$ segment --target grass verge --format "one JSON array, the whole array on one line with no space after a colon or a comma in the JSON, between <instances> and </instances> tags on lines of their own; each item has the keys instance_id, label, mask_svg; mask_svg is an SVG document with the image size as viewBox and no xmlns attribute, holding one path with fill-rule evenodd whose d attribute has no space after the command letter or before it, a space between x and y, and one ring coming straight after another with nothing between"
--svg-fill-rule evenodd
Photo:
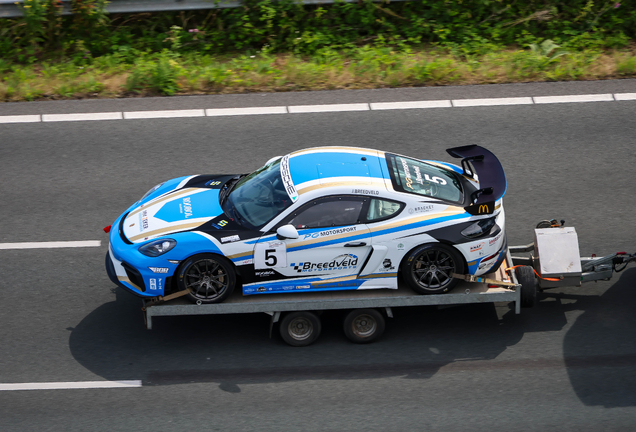
<instances>
[{"instance_id":1,"label":"grass verge","mask_svg":"<svg viewBox=\"0 0 636 432\"><path fill-rule=\"evenodd\" d=\"M176 54L168 50L157 53L123 52L94 58L83 58L68 62L19 65L0 62L0 101L19 101L171 95L208 94L344 89L359 89L420 86L481 84L544 81L588 80L636 77L636 43L627 48L611 50L585 49L573 52L563 51L549 40L539 44L530 45L529 49L502 48L478 54L464 52L460 49L432 48L399 52L391 48L366 46L345 52L322 50L320 56L304 57L288 54L258 53L254 55L213 56L194 53Z\"/></svg>"}]
</instances>

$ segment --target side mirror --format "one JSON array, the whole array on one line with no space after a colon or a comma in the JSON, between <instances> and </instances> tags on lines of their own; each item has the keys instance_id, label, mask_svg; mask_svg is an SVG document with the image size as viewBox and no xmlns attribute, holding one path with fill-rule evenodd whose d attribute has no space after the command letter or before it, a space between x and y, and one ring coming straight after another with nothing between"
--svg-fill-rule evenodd
<instances>
[{"instance_id":1,"label":"side mirror","mask_svg":"<svg viewBox=\"0 0 636 432\"><path fill-rule=\"evenodd\" d=\"M277 230L277 238L281 240L286 239L295 239L299 238L299 235L297 230L293 225L289 224L281 226Z\"/></svg>"}]
</instances>

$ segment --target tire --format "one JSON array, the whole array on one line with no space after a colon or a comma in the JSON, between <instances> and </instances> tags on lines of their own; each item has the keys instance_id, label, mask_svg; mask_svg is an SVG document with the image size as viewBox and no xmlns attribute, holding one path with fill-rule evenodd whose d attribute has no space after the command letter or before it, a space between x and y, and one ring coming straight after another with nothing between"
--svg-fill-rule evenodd
<instances>
[{"instance_id":1,"label":"tire","mask_svg":"<svg viewBox=\"0 0 636 432\"><path fill-rule=\"evenodd\" d=\"M460 254L453 248L440 243L422 245L415 249L408 254L402 267L402 275L404 279L413 290L420 294L437 294L447 292L457 285L459 280L452 277L453 273L464 274L464 261Z\"/></svg>"},{"instance_id":2,"label":"tire","mask_svg":"<svg viewBox=\"0 0 636 432\"><path fill-rule=\"evenodd\" d=\"M515 269L517 279L519 284L521 284L521 307L528 308L535 306L537 299L537 290L535 277L533 268L529 266L522 266Z\"/></svg>"},{"instance_id":3,"label":"tire","mask_svg":"<svg viewBox=\"0 0 636 432\"><path fill-rule=\"evenodd\" d=\"M321 322L317 315L311 312L303 311L299 312L292 312L285 315L280 324L279 329L281 336L286 343L292 346L299 347L310 345L316 341L320 334L321 330Z\"/></svg>"},{"instance_id":4,"label":"tire","mask_svg":"<svg viewBox=\"0 0 636 432\"><path fill-rule=\"evenodd\" d=\"M344 321L344 330L345 334L350 341L360 344L369 343L373 342L381 337L385 329L385 321L383 316L375 309L357 309L348 313Z\"/></svg>"},{"instance_id":5,"label":"tire","mask_svg":"<svg viewBox=\"0 0 636 432\"><path fill-rule=\"evenodd\" d=\"M536 226L537 229L547 228L551 228L552 226L552 222L548 220L542 220L544 221L540 221Z\"/></svg>"},{"instance_id":6,"label":"tire","mask_svg":"<svg viewBox=\"0 0 636 432\"><path fill-rule=\"evenodd\" d=\"M177 272L177 283L179 290L185 290L189 288L193 291L185 296L191 301L198 304L206 304L219 303L225 300L233 291L236 284L236 275L232 266L226 259L218 255L212 254L200 254L189 258L182 263Z\"/></svg>"}]
</instances>

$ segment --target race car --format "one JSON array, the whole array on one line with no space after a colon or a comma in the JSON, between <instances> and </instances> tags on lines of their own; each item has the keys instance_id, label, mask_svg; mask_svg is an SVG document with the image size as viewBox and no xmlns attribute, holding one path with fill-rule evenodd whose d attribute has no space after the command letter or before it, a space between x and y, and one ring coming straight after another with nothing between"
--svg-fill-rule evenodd
<instances>
[{"instance_id":1,"label":"race car","mask_svg":"<svg viewBox=\"0 0 636 432\"><path fill-rule=\"evenodd\" d=\"M435 294L447 292L459 281L454 275L481 275L496 269L504 259L506 248L505 217L502 199L507 187L505 174L500 162L491 152L479 146L473 145L447 149L449 155L462 160L460 165L407 157L389 152L351 147L323 147L306 149L270 159L264 166L250 174L226 175L195 175L169 180L152 188L111 224L106 265L108 275L115 284L140 297L159 297L180 291L197 304L222 302L239 286L243 295L342 290L397 289L400 277L418 294Z\"/></svg>"}]
</instances>

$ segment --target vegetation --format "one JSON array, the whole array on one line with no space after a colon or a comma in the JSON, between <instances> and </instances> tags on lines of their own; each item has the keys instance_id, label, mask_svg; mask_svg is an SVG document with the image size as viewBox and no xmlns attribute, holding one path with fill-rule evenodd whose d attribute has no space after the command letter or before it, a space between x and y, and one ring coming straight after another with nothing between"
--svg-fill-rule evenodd
<instances>
[{"instance_id":1,"label":"vegetation","mask_svg":"<svg viewBox=\"0 0 636 432\"><path fill-rule=\"evenodd\" d=\"M381 3L364 0L354 3L339 2L327 5L305 5L289 0L245 0L242 7L190 12L143 14L105 14L106 0L71 0L72 16L61 16L61 0L25 0L22 6L24 17L0 20L0 101L52 98L103 97L158 94L226 93L230 92L385 87L609 78L636 76L636 0L617 2L586 0L420 0Z\"/></svg>"}]
</instances>

